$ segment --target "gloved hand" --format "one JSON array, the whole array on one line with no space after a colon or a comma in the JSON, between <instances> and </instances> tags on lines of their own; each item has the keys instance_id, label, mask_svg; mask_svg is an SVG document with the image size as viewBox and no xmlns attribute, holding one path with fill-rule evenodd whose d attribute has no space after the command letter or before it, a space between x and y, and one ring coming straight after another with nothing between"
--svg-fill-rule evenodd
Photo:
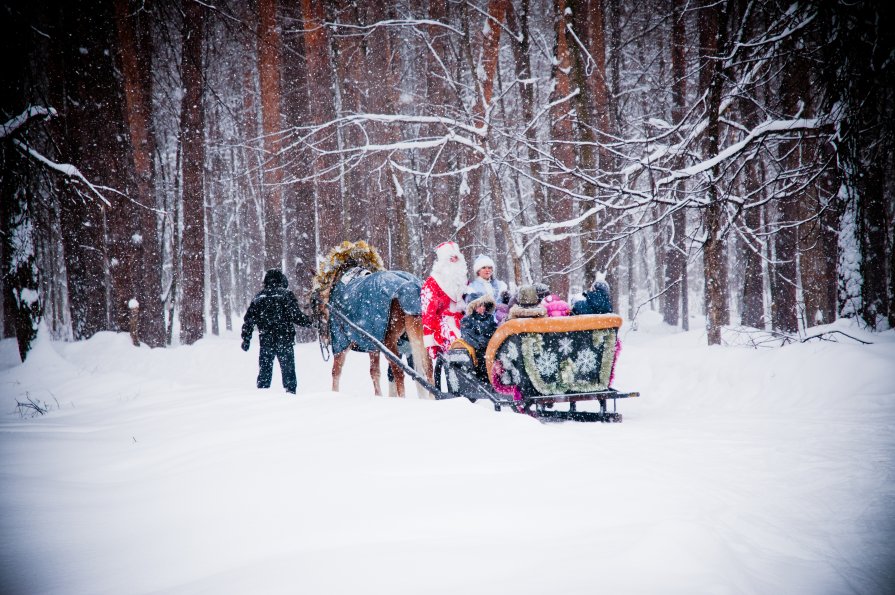
<instances>
[{"instance_id":1,"label":"gloved hand","mask_svg":"<svg viewBox=\"0 0 895 595\"><path fill-rule=\"evenodd\" d=\"M438 354L442 352L441 348L437 346L432 346L427 348L428 356L429 354L430 359L434 360L437 358Z\"/></svg>"},{"instance_id":2,"label":"gloved hand","mask_svg":"<svg viewBox=\"0 0 895 595\"><path fill-rule=\"evenodd\" d=\"M241 346L242 350L247 352L249 350L250 346L250 341L248 340L244 340Z\"/></svg>"}]
</instances>

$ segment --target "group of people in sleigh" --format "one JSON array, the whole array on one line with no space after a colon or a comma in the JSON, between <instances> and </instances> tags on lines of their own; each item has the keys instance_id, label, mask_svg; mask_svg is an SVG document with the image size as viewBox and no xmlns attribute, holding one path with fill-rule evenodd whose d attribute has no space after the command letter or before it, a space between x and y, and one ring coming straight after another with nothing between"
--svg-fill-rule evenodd
<instances>
[{"instance_id":1,"label":"group of people in sleigh","mask_svg":"<svg viewBox=\"0 0 895 595\"><path fill-rule=\"evenodd\" d=\"M584 297L570 305L559 296L552 293L546 284L540 283L520 287L515 295L511 296L507 284L494 277L494 261L486 255L480 255L474 260L472 270L474 279L467 283L467 264L457 244L453 242L445 242L436 247L434 264L430 275L423 284L421 294L424 341L431 359L438 362L438 356L457 342L472 349L475 355L477 374L485 380L485 353L488 343L500 324L511 319L609 313L612 309L610 289L604 279L598 279L589 290L584 292Z\"/></svg>"}]
</instances>

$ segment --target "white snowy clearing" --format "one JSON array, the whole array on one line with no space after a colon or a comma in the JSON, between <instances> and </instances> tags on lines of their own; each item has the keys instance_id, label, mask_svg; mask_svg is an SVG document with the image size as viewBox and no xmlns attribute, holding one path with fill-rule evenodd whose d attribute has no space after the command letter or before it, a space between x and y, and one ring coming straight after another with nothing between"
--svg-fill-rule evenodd
<instances>
[{"instance_id":1,"label":"white snowy clearing","mask_svg":"<svg viewBox=\"0 0 895 595\"><path fill-rule=\"evenodd\" d=\"M42 333L25 365L18 362L14 341L0 342L0 592L7 594L449 593L820 594L895 593L895 331L871 335L844 321L811 331L839 330L874 344L866 346L837 333L838 343L817 340L780 348L706 347L704 331L674 332L644 314L637 330L623 329L624 346L614 386L643 393L641 398L619 401L622 424L548 424L480 402L382 398L372 396L365 355L350 354L340 394L329 392L329 370L314 343L297 346L299 396L284 394L276 371L273 390L256 390L257 335L249 355L240 351L237 332L170 349L133 348L126 334L102 333L85 342L52 342ZM16 404L30 400L50 410L42 416Z\"/></svg>"}]
</instances>

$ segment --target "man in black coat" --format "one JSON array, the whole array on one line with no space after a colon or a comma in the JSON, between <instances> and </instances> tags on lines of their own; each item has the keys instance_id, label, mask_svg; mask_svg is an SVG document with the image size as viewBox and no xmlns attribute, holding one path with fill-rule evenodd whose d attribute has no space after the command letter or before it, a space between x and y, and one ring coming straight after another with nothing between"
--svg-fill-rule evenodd
<instances>
[{"instance_id":1,"label":"man in black coat","mask_svg":"<svg viewBox=\"0 0 895 595\"><path fill-rule=\"evenodd\" d=\"M269 388L271 384L274 357L279 360L283 386L289 392L295 394L297 386L294 359L295 325L311 326L311 321L299 308L298 302L293 292L288 290L288 280L280 270L272 269L266 272L263 283L264 287L253 299L244 318L242 330L242 350L248 351L254 327L258 326L260 343L259 370L257 381L257 388Z\"/></svg>"}]
</instances>

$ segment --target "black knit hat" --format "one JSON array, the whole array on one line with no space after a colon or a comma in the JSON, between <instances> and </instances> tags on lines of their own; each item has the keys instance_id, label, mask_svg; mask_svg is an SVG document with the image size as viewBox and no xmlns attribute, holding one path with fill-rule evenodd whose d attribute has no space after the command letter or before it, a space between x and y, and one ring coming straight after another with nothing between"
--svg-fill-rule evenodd
<instances>
[{"instance_id":1,"label":"black knit hat","mask_svg":"<svg viewBox=\"0 0 895 595\"><path fill-rule=\"evenodd\" d=\"M265 274L263 283L265 288L273 288L275 287L288 288L288 280L281 270L277 269L270 269Z\"/></svg>"}]
</instances>

